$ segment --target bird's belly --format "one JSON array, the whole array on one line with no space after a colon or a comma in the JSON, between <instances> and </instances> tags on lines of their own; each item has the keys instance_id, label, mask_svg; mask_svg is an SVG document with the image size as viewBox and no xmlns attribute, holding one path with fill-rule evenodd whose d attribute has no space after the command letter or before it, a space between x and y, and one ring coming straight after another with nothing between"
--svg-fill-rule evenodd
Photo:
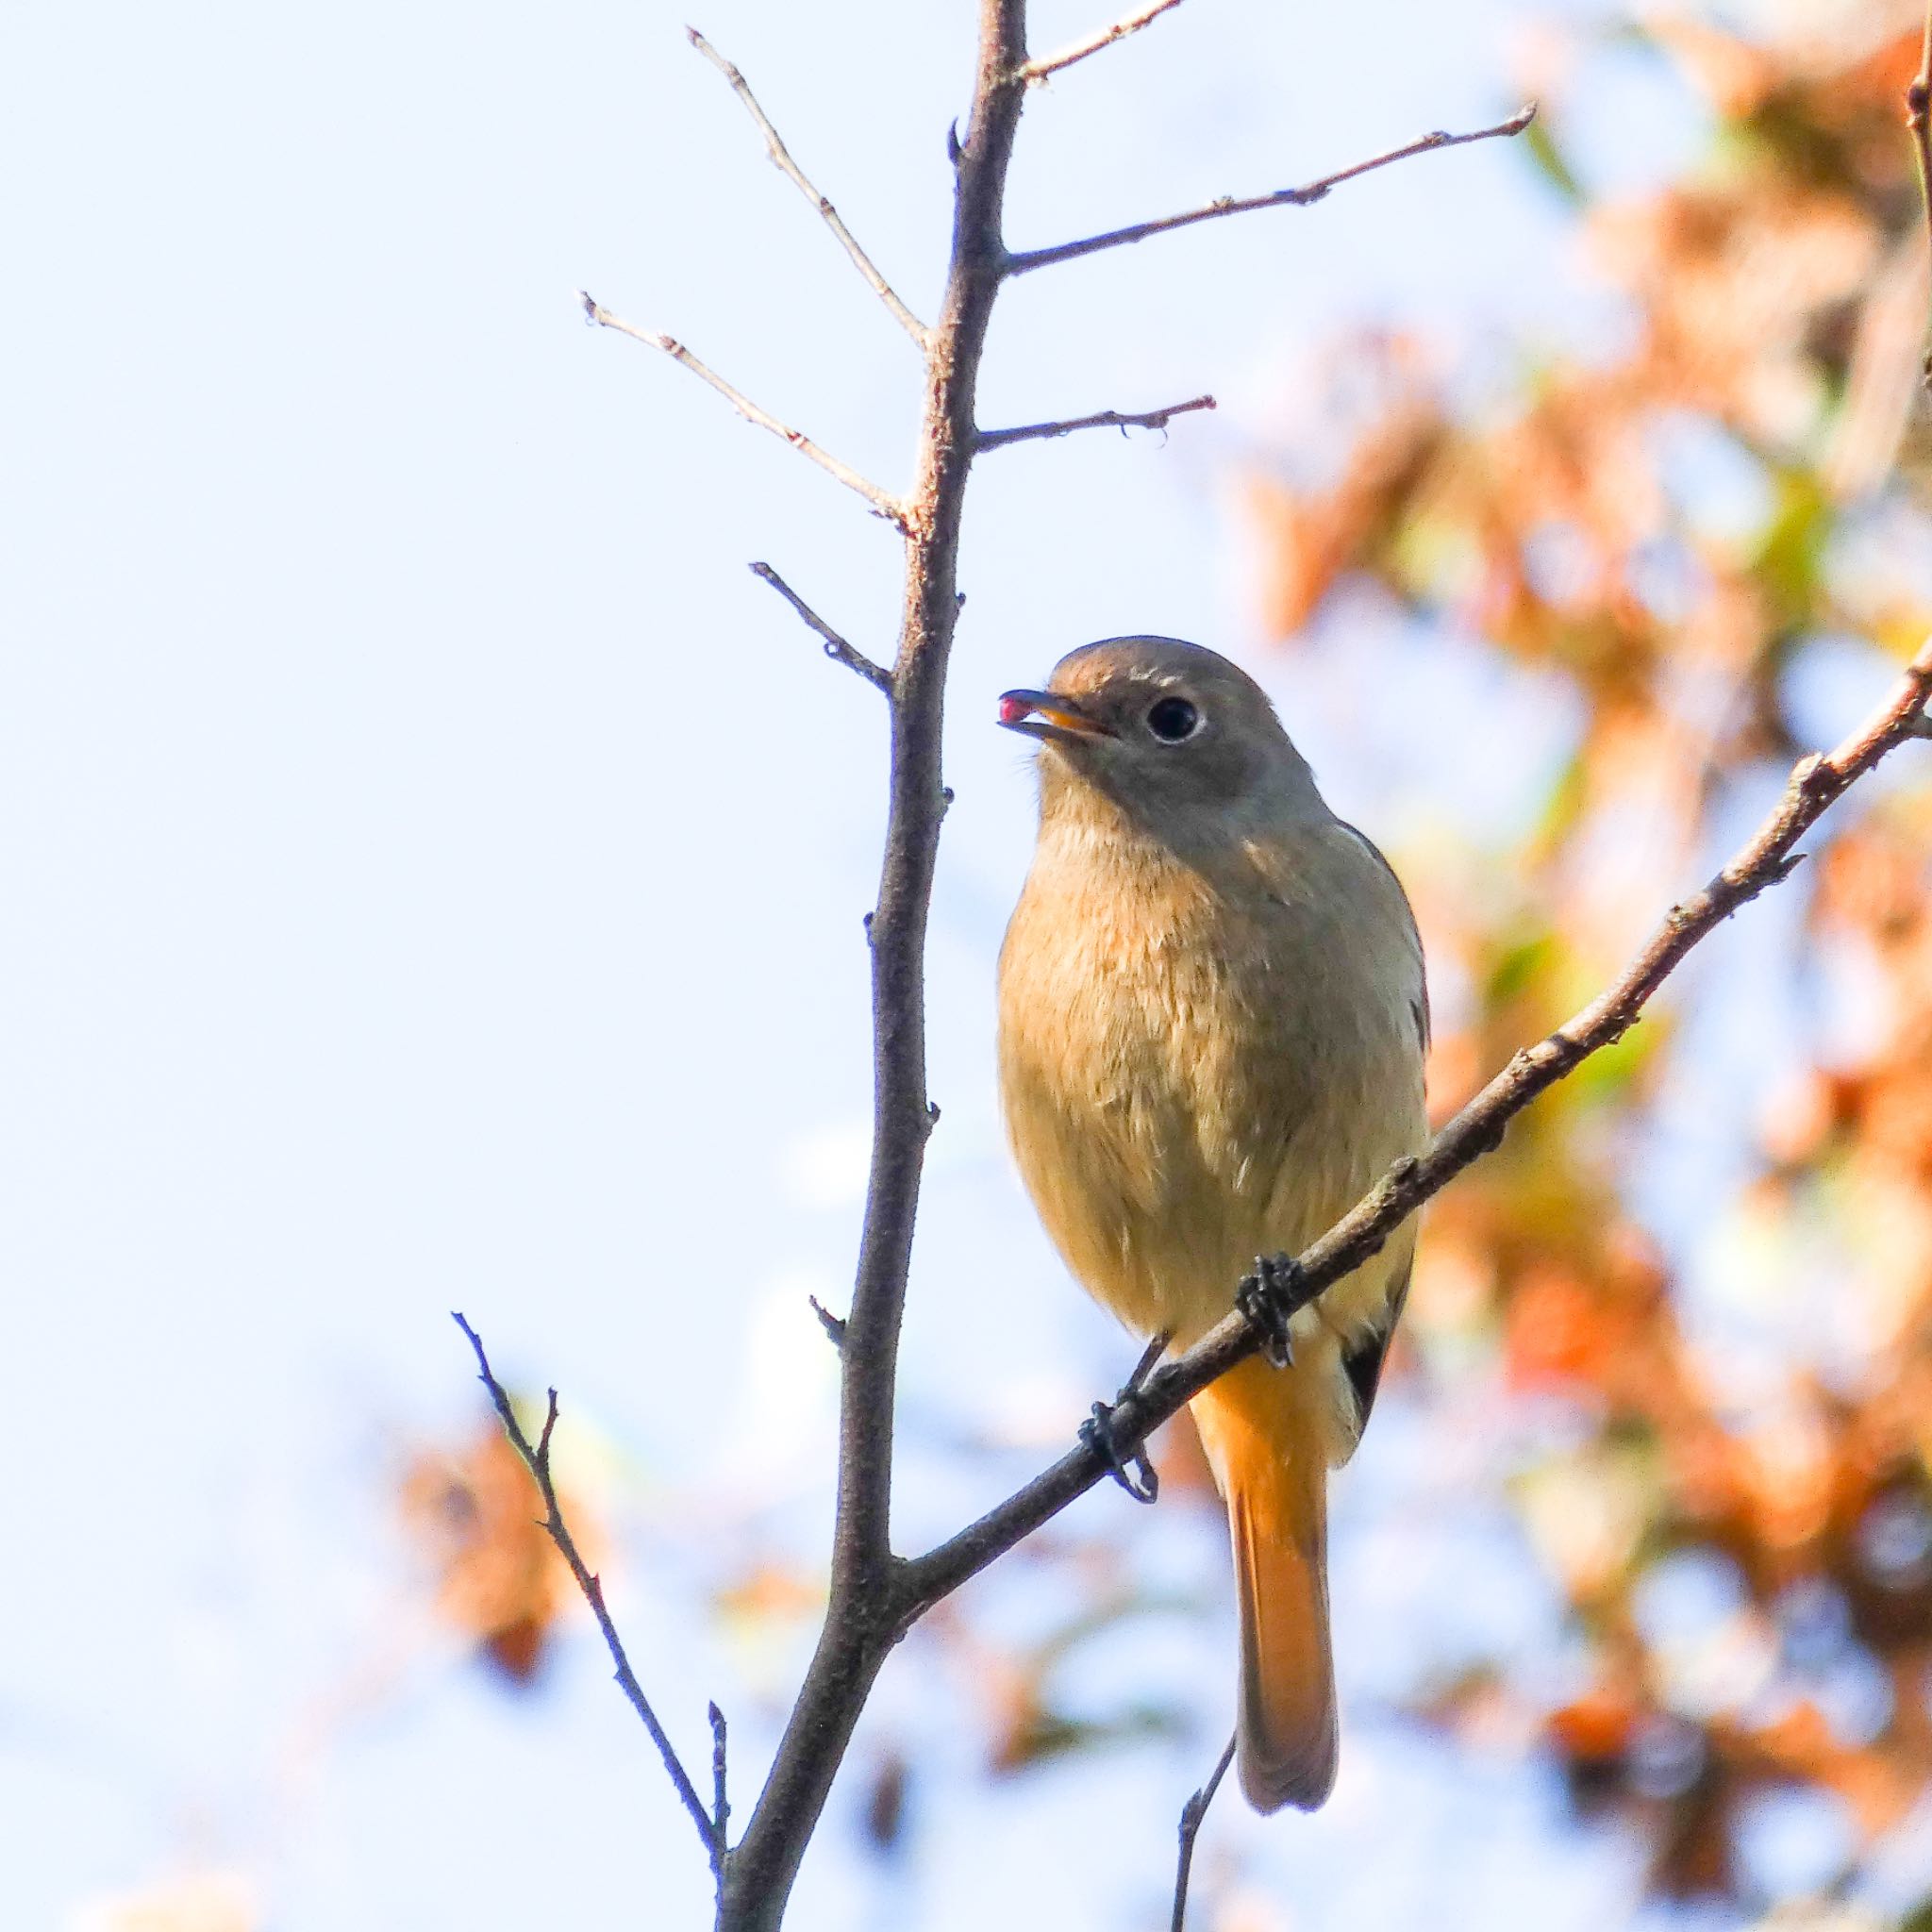
<instances>
[{"instance_id":1,"label":"bird's belly","mask_svg":"<svg viewBox=\"0 0 1932 1932\"><path fill-rule=\"evenodd\" d=\"M1116 957L1056 977L1079 991L1070 1001L1007 1003L1002 1018L1002 1085L1008 1125L1017 1160L1049 1234L1081 1284L1129 1327L1143 1334L1169 1333L1184 1347L1229 1311L1237 1283L1259 1252L1297 1252L1331 1224L1420 1134L1420 1080L1347 1015L1273 994L1265 1013L1214 975L1215 951L1205 948L1141 961ZM1373 1263L1304 1317L1350 1332L1382 1307L1389 1266Z\"/></svg>"}]
</instances>

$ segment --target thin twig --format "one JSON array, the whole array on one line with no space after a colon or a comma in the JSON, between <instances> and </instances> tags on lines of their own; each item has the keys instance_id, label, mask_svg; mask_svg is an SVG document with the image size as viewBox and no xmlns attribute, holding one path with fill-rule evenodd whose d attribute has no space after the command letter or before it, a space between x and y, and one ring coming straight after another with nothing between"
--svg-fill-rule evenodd
<instances>
[{"instance_id":1,"label":"thin twig","mask_svg":"<svg viewBox=\"0 0 1932 1932\"><path fill-rule=\"evenodd\" d=\"M982 452L1026 441L1058 438L1085 428L1103 427L1164 429L1172 418L1181 414L1217 408L1216 399L1209 393L1148 412L1129 413L1108 410L1075 419L1041 423L999 430L979 432L976 448Z\"/></svg>"},{"instance_id":2,"label":"thin twig","mask_svg":"<svg viewBox=\"0 0 1932 1932\"><path fill-rule=\"evenodd\" d=\"M781 595L808 625L821 637L825 655L847 667L890 696L891 690L891 675L855 648L830 627L801 599L768 563L758 560L748 565L751 571Z\"/></svg>"},{"instance_id":3,"label":"thin twig","mask_svg":"<svg viewBox=\"0 0 1932 1932\"><path fill-rule=\"evenodd\" d=\"M1304 185L1246 198L1222 197L1205 207L1053 246L1011 255L1007 261L1007 275L1015 275L1221 217L1283 206L1306 207L1321 200L1337 186L1422 154L1521 133L1533 120L1537 110L1534 102L1499 124L1457 135L1437 130L1417 140Z\"/></svg>"},{"instance_id":4,"label":"thin twig","mask_svg":"<svg viewBox=\"0 0 1932 1932\"><path fill-rule=\"evenodd\" d=\"M550 1445L558 1412L558 1391L549 1390L547 1412L537 1445L532 1447L505 1390L492 1372L480 1337L459 1311L451 1314L473 1348L483 1382L509 1440L533 1477L546 1511L542 1525L564 1558L599 1625L615 1666L615 1677L655 1742L678 1797L698 1826L714 1872L721 1879L725 1857L722 1837L636 1677L605 1603L600 1578L589 1570L564 1521L550 1469Z\"/></svg>"},{"instance_id":5,"label":"thin twig","mask_svg":"<svg viewBox=\"0 0 1932 1932\"><path fill-rule=\"evenodd\" d=\"M1907 87L1906 96L1907 125L1918 161L1923 212L1927 229L1928 241L1932 241L1932 127L1927 127L1932 119L1932 4L1928 6L1922 44L1922 58L1919 70ZM1932 352L1927 353L1922 365L1922 381L1932 389Z\"/></svg>"},{"instance_id":6,"label":"thin twig","mask_svg":"<svg viewBox=\"0 0 1932 1932\"><path fill-rule=\"evenodd\" d=\"M1237 1734L1231 1734L1208 1782L1189 1798L1181 1811L1178 1827L1178 1857L1170 1932L1184 1932L1186 1907L1196 1839L1208 1808L1232 1762L1237 1743Z\"/></svg>"},{"instance_id":7,"label":"thin twig","mask_svg":"<svg viewBox=\"0 0 1932 1932\"><path fill-rule=\"evenodd\" d=\"M694 26L685 29L691 45L724 76L765 139L769 158L815 208L863 278L922 351L929 344L930 331L905 305L868 257L844 224L831 201L819 192L794 162L778 133L755 98L741 72L716 50Z\"/></svg>"},{"instance_id":8,"label":"thin twig","mask_svg":"<svg viewBox=\"0 0 1932 1932\"><path fill-rule=\"evenodd\" d=\"M1925 707L1932 691L1932 641L1922 647L1887 700L1831 753L1800 759L1778 804L1732 859L1699 891L1671 908L1634 960L1611 986L1557 1030L1521 1052L1443 1128L1422 1157L1398 1160L1346 1215L1295 1258L1298 1295L1305 1302L1360 1266L1383 1246L1400 1224L1465 1168L1501 1144L1507 1124L1546 1090L1636 1024L1645 1005L1690 949L1746 904L1789 875L1800 860L1797 842L1833 802L1903 741L1926 735ZM979 1519L902 1572L901 1629L1084 1493L1108 1471L1105 1457L1085 1442ZM1109 1424L1112 1448L1124 1455L1202 1389L1258 1349L1263 1337L1237 1311L1116 1405Z\"/></svg>"},{"instance_id":9,"label":"thin twig","mask_svg":"<svg viewBox=\"0 0 1932 1932\"><path fill-rule=\"evenodd\" d=\"M719 1706L715 1701L708 1703L708 1711L713 1738L712 1759L713 1799L711 1812L714 1871L721 1869L728 1848L727 1827L729 1815L726 1777L726 1721Z\"/></svg>"},{"instance_id":10,"label":"thin twig","mask_svg":"<svg viewBox=\"0 0 1932 1932\"><path fill-rule=\"evenodd\" d=\"M1100 52L1148 25L1155 19L1180 4L1180 0L1156 0L1095 34L1055 54L1029 61L1021 71L1021 77L1029 87Z\"/></svg>"},{"instance_id":11,"label":"thin twig","mask_svg":"<svg viewBox=\"0 0 1932 1932\"><path fill-rule=\"evenodd\" d=\"M669 335L637 326L603 308L586 291L577 291L587 318L595 325L620 332L667 354L725 398L740 414L754 425L769 430L869 502L876 513L904 531L907 512L897 499L832 456L805 434L787 425L758 406L703 362L683 344Z\"/></svg>"}]
</instances>

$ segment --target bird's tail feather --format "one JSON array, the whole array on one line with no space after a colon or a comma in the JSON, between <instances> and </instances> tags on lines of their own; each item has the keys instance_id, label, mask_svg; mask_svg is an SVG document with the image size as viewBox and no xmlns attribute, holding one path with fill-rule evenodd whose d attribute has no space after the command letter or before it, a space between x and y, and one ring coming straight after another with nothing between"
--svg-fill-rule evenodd
<instances>
[{"instance_id":1,"label":"bird's tail feather","mask_svg":"<svg viewBox=\"0 0 1932 1932\"><path fill-rule=\"evenodd\" d=\"M1325 1458L1298 1405L1282 1386L1281 1373L1252 1359L1239 1366L1193 1400L1195 1419L1228 1507L1241 1626L1238 1769L1244 1795L1265 1813L1289 1804L1313 1810L1327 1798L1336 1775L1338 1738L1325 1571Z\"/></svg>"}]
</instances>

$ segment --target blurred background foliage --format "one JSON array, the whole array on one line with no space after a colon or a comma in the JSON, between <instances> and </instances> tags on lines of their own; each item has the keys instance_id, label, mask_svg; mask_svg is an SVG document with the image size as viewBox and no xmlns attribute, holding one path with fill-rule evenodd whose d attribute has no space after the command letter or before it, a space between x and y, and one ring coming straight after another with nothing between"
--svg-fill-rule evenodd
<instances>
[{"instance_id":1,"label":"blurred background foliage","mask_svg":"<svg viewBox=\"0 0 1932 1932\"><path fill-rule=\"evenodd\" d=\"M1932 1901L1868 1881L1932 1839L1932 803L1924 760L1905 758L1832 817L1777 906L1753 908L1744 943L1697 959L1630 1038L1538 1105L1493 1157L1433 1205L1386 1400L1415 1424L1409 1460L1447 1471L1457 1507L1506 1516L1561 1613L1541 1641L1428 1646L1391 1702L1452 1753L1539 1755L1561 1775L1578 1829L1624 1831L1641 1845L1649 1910L1783 1924L1932 1926ZM1524 809L1440 801L1387 839L1424 927L1435 1002L1432 1111L1445 1119L1521 1044L1560 1022L1613 972L1678 887L1703 875L1765 807L1793 758L1841 730L1932 625L1932 469L1921 380L1929 265L1902 104L1924 23L1909 7L1860 3L1754 14L1744 28L1681 11L1539 36L1523 59L1542 113L1518 155L1561 202L1607 294L1604 324L1568 338L1514 334L1508 288L1479 341L1367 322L1307 358L1307 406L1291 444L1250 451L1242 484L1267 632L1289 658L1346 660L1363 629L1404 628L1446 658L1471 698L1530 707L1551 746ZM1219 1644L1228 1612L1221 1582L1137 1562L1123 1548L1141 1526L1112 1514L1058 1523L916 1632L908 1648L950 1683L985 1775L1019 1779L1124 1739L1174 1740L1181 1794L1211 1760L1223 1693L1127 1665L1100 1698L1080 1690L1083 1659L1177 1621ZM425 1605L512 1687L539 1687L560 1618L581 1615L535 1526L521 1468L492 1428L397 1461L398 1514ZM691 1524L665 1502L643 1535L728 1629L775 1711L823 1598L811 1548L756 1510ZM1571 150L1572 123L1610 62L1667 70L1704 130L1688 163L1660 185L1605 192ZM860 1833L889 1860L917 1824L919 1725L871 1722L849 1765ZM188 1888L119 1902L99 1922L122 1928L250 1925L246 1903ZM1211 1551L1221 1520L1190 1430L1162 1441L1163 1512L1193 1518L1189 1552ZM1202 1866L1194 1923L1232 1928L1278 1923L1211 1859ZM913 1449L1024 1472L999 1426L951 1436L912 1416ZM605 1548L609 1471L568 1497L586 1546ZM1471 1596L1507 1587L1468 1569Z\"/></svg>"},{"instance_id":2,"label":"blurred background foliage","mask_svg":"<svg viewBox=\"0 0 1932 1932\"><path fill-rule=\"evenodd\" d=\"M1579 242L1624 306L1600 342L1512 342L1479 358L1421 335L1365 332L1331 352L1335 474L1309 484L1265 473L1253 483L1270 625L1285 651L1341 648L1319 620L1338 597L1385 601L1478 653L1499 681L1527 679L1575 725L1528 824L1480 841L1447 815L1396 858L1419 905L1437 997L1432 1110L1445 1119L1522 1043L1558 1023L1611 974L1675 881L1717 860L1799 756L1932 626L1924 403L1925 232L1902 106L1924 23L1908 7L1807 8L1790 27L1747 39L1700 17L1646 15L1604 39L1541 47L1543 111L1524 154L1573 208ZM1740 1841L1807 1808L1838 1848L1808 1889L1840 1895L1897 1833L1932 1830L1932 790L1909 765L1831 821L1792 889L1803 916L1754 927L1755 962L1690 974L1626 1043L1540 1105L1495 1157L1432 1207L1406 1327L1406 1369L1430 1384L1480 1383L1522 1421L1507 1487L1527 1540L1569 1607L1563 1666L1537 1696L1507 1657L1478 1661L1423 1707L1451 1737L1508 1724L1556 1755L1580 1814L1616 1813L1646 1834L1656 1893L1773 1907ZM1671 66L1707 116L1707 140L1680 175L1642 194L1595 195L1566 150L1569 111L1611 55Z\"/></svg>"}]
</instances>

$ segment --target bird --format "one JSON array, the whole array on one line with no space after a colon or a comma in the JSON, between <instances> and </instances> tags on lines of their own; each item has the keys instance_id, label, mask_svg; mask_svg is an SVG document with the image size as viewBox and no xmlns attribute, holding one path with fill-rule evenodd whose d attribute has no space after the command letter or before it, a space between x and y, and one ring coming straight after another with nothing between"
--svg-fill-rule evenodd
<instances>
[{"instance_id":1,"label":"bird","mask_svg":"<svg viewBox=\"0 0 1932 1932\"><path fill-rule=\"evenodd\" d=\"M1032 863L1002 943L998 977L998 1077L1008 1140L1040 1218L1069 1270L1093 1298L1158 1348L1185 1349L1228 1314L1258 1257L1296 1255L1343 1215L1390 1166L1427 1145L1424 1083L1429 1015L1422 947L1406 891L1376 846L1329 808L1260 685L1224 656L1179 639L1133 635L1092 642L1061 658L1043 690L1009 690L998 700L998 723L1038 741L1039 830ZM1291 1318L1281 1338L1290 1367L1252 1355L1191 1399L1192 1417L1229 1518L1240 1627L1237 1757L1241 1788L1257 1811L1319 1807L1335 1783L1338 1730L1326 1575L1326 1478L1357 1446L1411 1275L1413 1225Z\"/></svg>"}]
</instances>

